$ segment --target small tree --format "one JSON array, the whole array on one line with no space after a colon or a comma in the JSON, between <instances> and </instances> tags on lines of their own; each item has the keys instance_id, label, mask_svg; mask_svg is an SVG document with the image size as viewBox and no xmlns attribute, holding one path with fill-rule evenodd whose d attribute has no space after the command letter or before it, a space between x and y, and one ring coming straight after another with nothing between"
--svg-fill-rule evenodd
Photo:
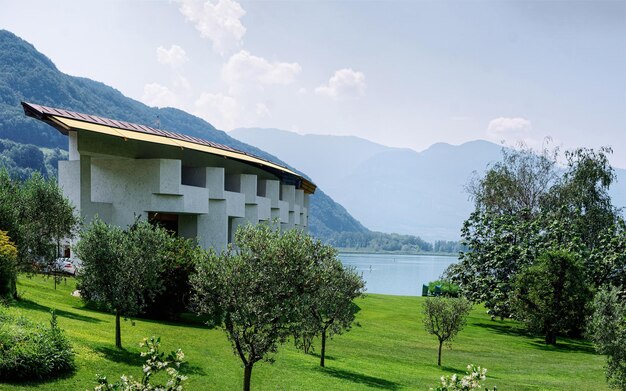
<instances>
[{"instance_id":1,"label":"small tree","mask_svg":"<svg viewBox=\"0 0 626 391\"><path fill-rule=\"evenodd\" d=\"M601 290L597 293L593 302L593 315L589 323L589 333L598 353L607 355L606 377L611 386L622 391L626 391L626 301L624 297L620 297L620 293L615 287L608 287Z\"/></svg>"},{"instance_id":2,"label":"small tree","mask_svg":"<svg viewBox=\"0 0 626 391\"><path fill-rule=\"evenodd\" d=\"M288 231L283 235L276 229L268 225L247 226L239 227L235 234L236 250L231 247L219 255L212 251L196 267L196 273L190 278L194 292L192 303L197 314L208 315L213 319L212 323L222 327L231 342L234 352L241 360L244 366L243 390L250 390L252 370L255 363L261 360L272 361L271 354L276 352L279 344L284 342L292 333L294 324L300 322L308 301L308 284L314 283L312 279L313 258L307 253L308 247L301 245L307 236L296 230Z\"/></svg>"},{"instance_id":3,"label":"small tree","mask_svg":"<svg viewBox=\"0 0 626 391\"><path fill-rule=\"evenodd\" d=\"M116 318L116 326L115 343L117 348L122 348L120 322L121 317L136 316L164 287L159 278L165 259L165 251L169 235L163 228L153 226L146 221L139 221L125 231L120 228L106 224L99 219L95 219L88 229L83 232L76 246L77 254L84 263L78 278L82 299L99 303L114 311Z\"/></svg>"},{"instance_id":4,"label":"small tree","mask_svg":"<svg viewBox=\"0 0 626 391\"><path fill-rule=\"evenodd\" d=\"M439 342L438 357L438 366L441 366L441 359L442 347L444 343L450 344L453 339L464 326L466 322L466 318L471 309L471 303L467 300L463 298L446 298L440 297L430 298L425 299L423 307L424 321L425 328L428 333L437 336Z\"/></svg>"},{"instance_id":5,"label":"small tree","mask_svg":"<svg viewBox=\"0 0 626 391\"><path fill-rule=\"evenodd\" d=\"M73 237L78 226L79 221L70 202L64 197L60 188L54 179L45 179L39 173L35 173L21 185L19 214L23 243L20 251L21 269L29 271L32 265L43 263L49 267L53 267L60 252L60 240Z\"/></svg>"},{"instance_id":6,"label":"small tree","mask_svg":"<svg viewBox=\"0 0 626 391\"><path fill-rule=\"evenodd\" d=\"M326 339L336 334L340 334L350 329L358 308L352 301L362 295L365 285L361 276L351 269L346 269L336 257L336 250L330 246L325 245L318 241L309 243L311 253L317 262L314 269L314 280L313 291L310 296L309 306L301 324L297 324L294 333L294 337L297 347L307 352L311 345L313 337L321 336L320 366L325 367Z\"/></svg>"},{"instance_id":7,"label":"small tree","mask_svg":"<svg viewBox=\"0 0 626 391\"><path fill-rule=\"evenodd\" d=\"M546 251L540 256L535 264L521 272L515 282L514 305L516 318L526 323L529 330L544 334L546 344L556 344L557 334L575 331L584 323L586 304L589 300L590 294L588 286L584 278L582 264L574 254L559 250Z\"/></svg>"}]
</instances>

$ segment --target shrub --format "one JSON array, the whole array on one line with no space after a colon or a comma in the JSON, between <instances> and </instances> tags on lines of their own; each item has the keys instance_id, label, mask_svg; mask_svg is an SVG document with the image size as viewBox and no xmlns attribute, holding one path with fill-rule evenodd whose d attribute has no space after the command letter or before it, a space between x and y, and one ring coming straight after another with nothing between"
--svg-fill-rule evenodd
<instances>
[{"instance_id":1,"label":"shrub","mask_svg":"<svg viewBox=\"0 0 626 391\"><path fill-rule=\"evenodd\" d=\"M180 374L178 370L183 362L184 354L180 348L175 352L171 352L166 358L163 352L159 352L160 338L151 337L150 339L144 338L139 347L147 347L147 352L141 352L141 357L147 357L146 362L142 368L143 375L141 381L135 380L132 376L122 375L117 383L109 383L106 376L96 375L98 384L93 391L103 391L107 390L124 391L147 391L151 390L168 391L183 391L183 382L188 378ZM151 384L151 379L161 371L165 371L167 376L167 380L165 384Z\"/></svg>"},{"instance_id":2,"label":"shrub","mask_svg":"<svg viewBox=\"0 0 626 391\"><path fill-rule=\"evenodd\" d=\"M468 391L482 388L483 382L486 378L487 369L475 366L471 364L467 366L466 376L460 378L455 374L447 377L441 376L440 383L436 388L429 389L432 391ZM496 391L495 385L492 391ZM485 390L489 391L489 389Z\"/></svg>"},{"instance_id":3,"label":"shrub","mask_svg":"<svg viewBox=\"0 0 626 391\"><path fill-rule=\"evenodd\" d=\"M58 327L56 315L52 310L51 315L50 327L35 323L24 317L11 315L3 308L0 312L0 379L16 381L35 380L41 380L53 378L69 373L75 369L74 353L69 342L65 337L62 330Z\"/></svg>"},{"instance_id":4,"label":"shrub","mask_svg":"<svg viewBox=\"0 0 626 391\"><path fill-rule=\"evenodd\" d=\"M165 261L161 272L159 278L163 285L163 291L156 295L153 301L149 302L144 312L149 317L161 319L175 319L184 311L188 308L191 296L191 286L189 282L189 277L195 269L195 266L199 259L204 256L204 252L193 240L172 236L167 241L165 249Z\"/></svg>"},{"instance_id":5,"label":"shrub","mask_svg":"<svg viewBox=\"0 0 626 391\"><path fill-rule=\"evenodd\" d=\"M459 297L459 286L447 280L435 280L437 281L432 281L428 283L428 287L429 295L435 295L436 290L436 286L439 286L441 291L441 295L447 297Z\"/></svg>"},{"instance_id":6,"label":"shrub","mask_svg":"<svg viewBox=\"0 0 626 391\"><path fill-rule=\"evenodd\" d=\"M15 292L17 268L17 249L14 243L10 239L6 231L0 231L0 299L11 299Z\"/></svg>"}]
</instances>

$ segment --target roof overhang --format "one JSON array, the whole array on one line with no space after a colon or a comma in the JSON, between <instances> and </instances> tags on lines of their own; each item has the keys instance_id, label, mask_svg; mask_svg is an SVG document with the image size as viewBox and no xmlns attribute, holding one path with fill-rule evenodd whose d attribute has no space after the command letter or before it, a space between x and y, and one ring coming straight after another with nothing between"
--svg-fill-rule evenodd
<instances>
[{"instance_id":1,"label":"roof overhang","mask_svg":"<svg viewBox=\"0 0 626 391\"><path fill-rule=\"evenodd\" d=\"M144 126L64 110L47 107L25 102L21 102L26 115L40 120L52 126L66 136L69 131L90 132L123 138L125 140L133 140L197 151L236 160L263 169L281 177L287 177L289 182L295 182L296 187L301 188L306 194L314 194L317 185L286 167L250 154L225 146L197 138Z\"/></svg>"}]
</instances>

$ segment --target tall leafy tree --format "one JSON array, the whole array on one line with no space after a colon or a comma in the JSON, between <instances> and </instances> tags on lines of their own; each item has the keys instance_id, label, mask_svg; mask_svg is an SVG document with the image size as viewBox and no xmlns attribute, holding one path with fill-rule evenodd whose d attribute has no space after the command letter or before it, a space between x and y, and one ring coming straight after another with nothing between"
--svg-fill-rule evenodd
<instances>
[{"instance_id":1,"label":"tall leafy tree","mask_svg":"<svg viewBox=\"0 0 626 391\"><path fill-rule=\"evenodd\" d=\"M586 312L586 305L591 297L590 289L585 280L582 263L576 254L561 250L552 250L541 254L533 265L525 269L518 274L516 279L513 303L516 317L527 324L530 330L544 335L546 344L556 344L558 334L577 332L584 323Z\"/></svg>"},{"instance_id":2,"label":"tall leafy tree","mask_svg":"<svg viewBox=\"0 0 626 391\"><path fill-rule=\"evenodd\" d=\"M87 229L81 233L81 238L75 248L84 265L78 277L81 296L84 300L99 303L115 313L115 343L118 348L122 347L120 318L136 315L164 289L163 284L159 277L167 259L165 250L171 237L164 228L152 225L145 221L138 221L126 230L105 223L96 218Z\"/></svg>"},{"instance_id":3,"label":"tall leafy tree","mask_svg":"<svg viewBox=\"0 0 626 391\"><path fill-rule=\"evenodd\" d=\"M11 178L6 170L0 169L0 229L5 231L18 248L17 266L20 271L31 272L38 266L49 265L53 264L59 254L59 243L64 239L69 239L73 237L79 225L79 220L72 205L63 195L61 190L53 179L46 179L37 172L24 181Z\"/></svg>"},{"instance_id":4,"label":"tall leafy tree","mask_svg":"<svg viewBox=\"0 0 626 391\"><path fill-rule=\"evenodd\" d=\"M79 221L69 200L64 197L60 188L54 179L46 179L38 173L35 173L21 185L21 206L18 208L22 234L22 248L20 254L22 269L29 269L33 264L42 263L52 265L60 254L60 244L61 240L73 237L78 226Z\"/></svg>"},{"instance_id":5,"label":"tall leafy tree","mask_svg":"<svg viewBox=\"0 0 626 391\"><path fill-rule=\"evenodd\" d=\"M605 148L598 150L582 149L566 152L567 165L563 170L556 167L557 151L544 151L538 154L527 148L516 150L503 150L503 161L490 167L483 177L476 178L467 187L475 202L475 210L465 222L461 233L468 250L460 253L460 262L448 269L447 274L454 282L458 283L463 294L473 301L484 302L492 316L512 317L513 283L519 273L534 264L539 254L550 249L567 249L584 262L585 277L588 284L597 287L609 281L623 280L623 256L619 253L623 245L623 221L619 212L612 206L608 191L614 177L606 155L612 151Z\"/></svg>"}]
</instances>

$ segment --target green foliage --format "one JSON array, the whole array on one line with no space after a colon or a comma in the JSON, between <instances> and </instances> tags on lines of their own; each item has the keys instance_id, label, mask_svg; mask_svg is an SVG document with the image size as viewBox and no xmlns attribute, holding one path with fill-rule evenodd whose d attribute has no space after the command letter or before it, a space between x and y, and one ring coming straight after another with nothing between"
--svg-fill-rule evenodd
<instances>
[{"instance_id":1,"label":"green foliage","mask_svg":"<svg viewBox=\"0 0 626 391\"><path fill-rule=\"evenodd\" d=\"M428 333L436 336L439 342L438 359L438 366L441 366L441 351L444 343L450 344L451 342L462 329L465 325L467 316L471 309L471 303L467 300L463 298L452 298L434 297L436 298L427 297L423 304L424 325L425 329Z\"/></svg>"},{"instance_id":2,"label":"green foliage","mask_svg":"<svg viewBox=\"0 0 626 391\"><path fill-rule=\"evenodd\" d=\"M76 244L75 249L83 264L79 277L81 296L84 300L99 303L116 313L116 346L121 348L121 341L119 321L121 316L126 317L133 316L139 313L160 293L164 291L164 285L160 278L167 260L168 241L170 237L166 230L145 221L138 221L126 230L107 224L96 218L87 229L82 232L80 241Z\"/></svg>"},{"instance_id":3,"label":"green foliage","mask_svg":"<svg viewBox=\"0 0 626 391\"><path fill-rule=\"evenodd\" d=\"M312 292L318 282L314 279L317 259L309 244L315 244L321 252L329 251L298 230L290 230L282 234L278 229L268 225L245 225L235 232L235 248L231 247L219 255L212 251L197 266L197 272L190 278L194 290L193 305L198 314L210 316L215 324L220 325L227 334L235 353L241 360L244 366L244 390L249 390L253 365L260 360L272 361L279 345L292 335L308 308L312 299Z\"/></svg>"},{"instance_id":4,"label":"green foliage","mask_svg":"<svg viewBox=\"0 0 626 391\"><path fill-rule=\"evenodd\" d=\"M340 248L363 249L371 251L394 251L411 252L415 253L420 252L428 252L433 251L433 245L423 240L419 237L408 235L392 234L368 231L362 232L339 231L325 238L325 241L332 246Z\"/></svg>"},{"instance_id":5,"label":"green foliage","mask_svg":"<svg viewBox=\"0 0 626 391\"><path fill-rule=\"evenodd\" d=\"M514 282L518 274L535 264L540 254L555 249L567 250L583 262L585 282L588 287L596 288L606 283L623 285L626 279L623 272L626 261L623 250L626 246L624 222L619 211L612 206L608 191L615 176L606 156L612 151L604 147L598 151L579 149L564 153L568 163L565 170L556 170L557 151L536 154L530 149L525 148L516 151L504 150L504 160L489 169L485 175L470 184L469 189L475 201L475 210L462 227L462 237L469 250L461 254L459 264L451 266L447 272L448 277L459 285L463 295L476 302L484 302L492 316L508 317L513 315L521 319L531 319L531 315L514 311L528 311L529 307L521 306L513 307ZM578 307L583 309L587 303L581 302Z\"/></svg>"},{"instance_id":6,"label":"green foliage","mask_svg":"<svg viewBox=\"0 0 626 391\"><path fill-rule=\"evenodd\" d=\"M63 195L55 180L44 178L40 173L35 173L24 181L12 179L4 169L0 169L0 229L5 230L15 243L18 250L18 270L30 272L44 266L53 264L58 255L59 249L59 244L62 239L72 238L79 222L73 207Z\"/></svg>"},{"instance_id":7,"label":"green foliage","mask_svg":"<svg viewBox=\"0 0 626 391\"><path fill-rule=\"evenodd\" d=\"M606 376L608 381L611 386L622 391L626 390L626 300L624 293L613 287L607 286L600 290L596 295L593 302L593 314L589 321L588 330L598 353L603 354L607 356Z\"/></svg>"},{"instance_id":8,"label":"green foliage","mask_svg":"<svg viewBox=\"0 0 626 391\"><path fill-rule=\"evenodd\" d=\"M189 278L195 269L195 266L204 255L204 251L191 239L187 239L175 236L170 236L166 241L163 249L165 260L160 274L159 279L163 285L163 290L156 294L153 300L149 301L143 313L151 317L171 319L177 318L181 312L186 310L189 306L191 297L191 287Z\"/></svg>"},{"instance_id":9,"label":"green foliage","mask_svg":"<svg viewBox=\"0 0 626 391\"><path fill-rule=\"evenodd\" d=\"M333 247L325 245L306 236L299 238L300 234L289 236L297 241L293 245L303 247L307 256L311 257L313 261L312 273L310 283L306 293L308 301L300 318L300 322L295 323L293 333L296 346L307 352L311 347L313 337L321 337L321 344L320 365L325 367L326 339L350 329L358 309L353 301L362 295L365 285L363 278L352 269L345 268L337 257L336 251Z\"/></svg>"},{"instance_id":10,"label":"green foliage","mask_svg":"<svg viewBox=\"0 0 626 391\"><path fill-rule=\"evenodd\" d=\"M486 379L487 368L476 367L470 363L467 367L466 375L462 377L457 376L456 374L449 376L441 376L440 383L436 388L429 389L432 391L466 391L478 389L483 389L483 383ZM498 390L494 385L493 390L494 391ZM485 390L489 391L489 389Z\"/></svg>"},{"instance_id":11,"label":"green foliage","mask_svg":"<svg viewBox=\"0 0 626 391\"><path fill-rule=\"evenodd\" d=\"M0 307L0 379L4 380L19 381L40 380L54 378L68 374L74 370L74 353L70 344L64 335L63 331L58 327L56 314L52 310L49 328L35 323L23 317L10 315L7 311Z\"/></svg>"},{"instance_id":12,"label":"green foliage","mask_svg":"<svg viewBox=\"0 0 626 391\"><path fill-rule=\"evenodd\" d=\"M135 380L132 376L122 375L119 381L112 384L108 382L106 376L97 375L98 384L93 391L103 391L107 390L124 391L180 391L184 390L183 383L188 378L180 374L178 370L184 362L184 354L181 349L171 353L166 357L164 353L159 351L160 347L160 338L150 337L152 338L144 338L139 347L144 347L148 350L140 353L141 357L147 357L146 361L142 368L142 377L141 381ZM165 384L155 384L152 378L161 372L165 372L167 376Z\"/></svg>"},{"instance_id":13,"label":"green foliage","mask_svg":"<svg viewBox=\"0 0 626 391\"><path fill-rule=\"evenodd\" d=\"M553 250L541 254L533 265L518 273L515 283L513 306L517 318L527 324L528 330L545 335L546 343L555 344L557 334L579 335L586 315L586 305L591 297L590 291L584 277L582 263L576 255L565 251Z\"/></svg>"},{"instance_id":14,"label":"green foliage","mask_svg":"<svg viewBox=\"0 0 626 391\"><path fill-rule=\"evenodd\" d=\"M16 290L17 268L17 248L11 241L6 231L0 231L0 299L8 300L12 299Z\"/></svg>"},{"instance_id":15,"label":"green foliage","mask_svg":"<svg viewBox=\"0 0 626 391\"><path fill-rule=\"evenodd\" d=\"M440 294L445 297L459 297L459 286L453 283L448 280L435 280L437 281L432 281L428 283L428 287L429 295L435 295L436 290L436 286L440 286Z\"/></svg>"}]
</instances>

